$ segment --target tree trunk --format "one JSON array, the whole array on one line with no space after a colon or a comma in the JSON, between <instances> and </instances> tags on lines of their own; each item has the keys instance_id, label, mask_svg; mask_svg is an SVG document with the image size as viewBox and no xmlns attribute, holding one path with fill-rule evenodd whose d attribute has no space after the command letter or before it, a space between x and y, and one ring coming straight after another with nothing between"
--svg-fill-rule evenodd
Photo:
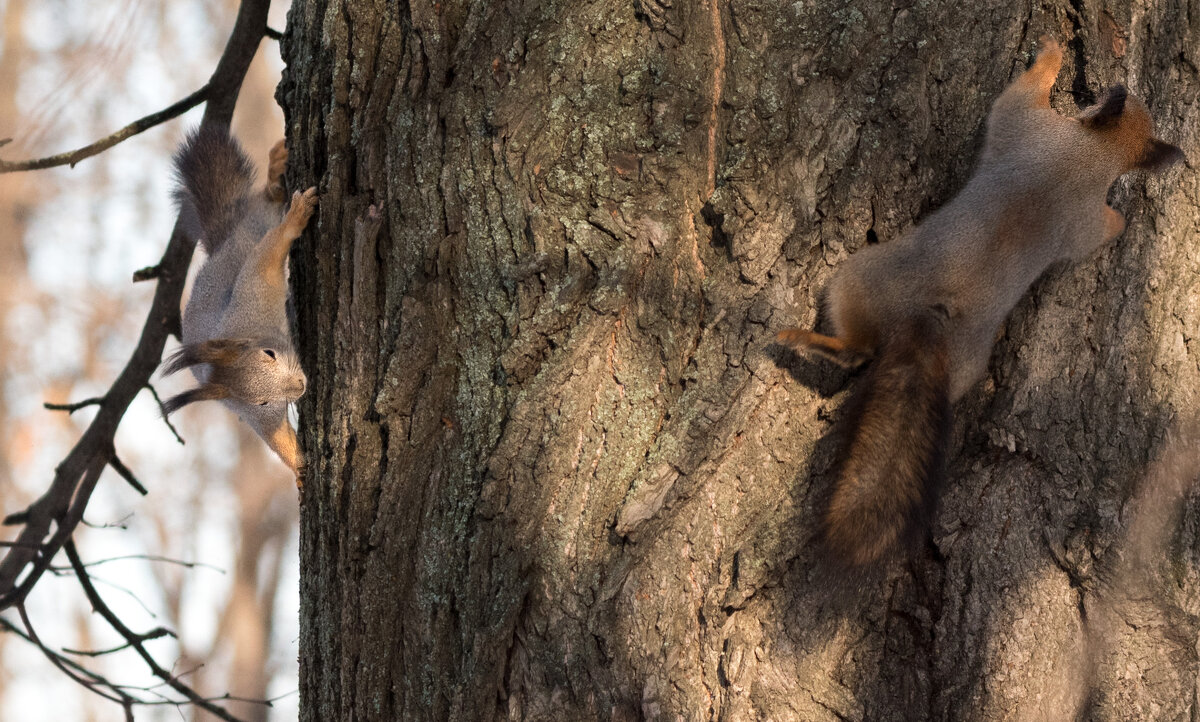
<instances>
[{"instance_id":1,"label":"tree trunk","mask_svg":"<svg viewBox=\"0 0 1200 722\"><path fill-rule=\"evenodd\" d=\"M1014 310L984 380L958 405L947 487L928 548L848 595L825 595L814 505L829 481L832 421L849 385L845 374L780 353L771 340L780 327L814 322L818 294L839 262L875 239L886 242L952 196L969 176L989 105L1047 32L1070 48L1052 103L1071 115L1105 85L1122 81L1149 104L1160 134L1195 156L1200 35L1173 6L941 2L902 7L876 3L449 1L406 4L296 0L283 50L289 65L282 87L296 183L319 183L321 210L292 262L303 357L312 379L300 413L309 467L302 508L301 698L304 720L677 719L1192 719L1197 713L1197 502L1149 494L1168 532L1149 535L1148 569L1120 567L1145 480L1194 472L1190 461L1155 477L1146 467L1178 417L1196 413L1198 367L1189 345L1200 314L1192 289L1200 261L1187 245L1197 211L1196 174L1185 168L1117 184L1114 204L1130 218L1127 233L1093 259L1049 273ZM359 222L374 202L385 220L377 237Z\"/></svg>"}]
</instances>

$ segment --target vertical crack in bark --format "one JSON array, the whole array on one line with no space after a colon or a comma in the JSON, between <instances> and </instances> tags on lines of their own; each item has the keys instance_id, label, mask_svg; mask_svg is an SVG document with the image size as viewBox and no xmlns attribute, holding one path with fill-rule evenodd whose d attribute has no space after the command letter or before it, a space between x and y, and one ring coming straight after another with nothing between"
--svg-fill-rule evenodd
<instances>
[{"instance_id":1,"label":"vertical crack in bark","mask_svg":"<svg viewBox=\"0 0 1200 722\"><path fill-rule=\"evenodd\" d=\"M1094 94L1088 89L1086 76L1087 56L1083 35L1084 0L1070 0L1071 9L1068 13L1071 19L1073 36L1068 44L1073 53L1075 65L1075 73L1072 81L1071 92L1077 107L1082 108L1092 104L1095 100Z\"/></svg>"},{"instance_id":2,"label":"vertical crack in bark","mask_svg":"<svg viewBox=\"0 0 1200 722\"><path fill-rule=\"evenodd\" d=\"M724 71L726 63L726 45L723 33L719 0L710 0L712 26L714 42L713 47L715 58L712 85L712 102L710 112L708 132L706 189L703 200L707 201L712 195L715 189L716 157L715 159L719 108L723 92L724 78Z\"/></svg>"}]
</instances>

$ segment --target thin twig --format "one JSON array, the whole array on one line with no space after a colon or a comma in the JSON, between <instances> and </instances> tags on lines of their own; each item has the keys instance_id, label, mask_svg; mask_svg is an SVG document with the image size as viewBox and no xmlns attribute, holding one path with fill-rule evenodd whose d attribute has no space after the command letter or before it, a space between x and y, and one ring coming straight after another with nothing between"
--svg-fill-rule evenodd
<instances>
[{"instance_id":1,"label":"thin twig","mask_svg":"<svg viewBox=\"0 0 1200 722\"><path fill-rule=\"evenodd\" d=\"M114 452L108 462L111 467L137 491L144 496L148 495L148 490L134 475L130 469L124 464Z\"/></svg>"},{"instance_id":2,"label":"thin twig","mask_svg":"<svg viewBox=\"0 0 1200 722\"><path fill-rule=\"evenodd\" d=\"M78 402L65 404L58 404L47 402L43 404L44 409L55 411L65 411L72 415L76 411L89 406L102 405L106 401L105 397L93 397Z\"/></svg>"},{"instance_id":3,"label":"thin twig","mask_svg":"<svg viewBox=\"0 0 1200 722\"><path fill-rule=\"evenodd\" d=\"M21 603L16 606L26 632L26 638L39 648L51 663L70 678L99 696L123 704L128 695L107 682L101 677L78 665L67 664L67 660L51 650L42 642L33 627L26 610L25 605ZM107 687L112 693L100 689L101 686Z\"/></svg>"},{"instance_id":4,"label":"thin twig","mask_svg":"<svg viewBox=\"0 0 1200 722\"><path fill-rule=\"evenodd\" d=\"M226 570L216 565L200 562L189 562L159 555L133 554L110 557L86 563L84 566L89 568L116 561L139 560L172 564L189 569L206 568L226 575ZM70 568L69 566L56 566L49 567L49 571L64 571Z\"/></svg>"},{"instance_id":5,"label":"thin twig","mask_svg":"<svg viewBox=\"0 0 1200 722\"><path fill-rule=\"evenodd\" d=\"M181 436L176 428L172 423L167 415L165 406L155 387L151 384L147 382L146 387L151 393L159 407L161 417L180 445L185 445L185 441Z\"/></svg>"},{"instance_id":6,"label":"thin twig","mask_svg":"<svg viewBox=\"0 0 1200 722\"><path fill-rule=\"evenodd\" d=\"M65 653L90 657L97 657L121 651L131 647L131 643L127 643L118 646L102 650L79 650L65 647L61 650ZM167 636L178 638L174 632L163 627L159 627L138 636L141 641L147 641Z\"/></svg>"},{"instance_id":7,"label":"thin twig","mask_svg":"<svg viewBox=\"0 0 1200 722\"><path fill-rule=\"evenodd\" d=\"M100 596L91 581L87 571L80 559L72 541L68 540L63 548L93 609L103 617L113 629L121 635L139 655L148 666L153 674L177 692L199 707L228 722L241 722L226 710L208 701L174 675L159 665L152 655L145 649L139 635L130 630L106 604Z\"/></svg>"},{"instance_id":8,"label":"thin twig","mask_svg":"<svg viewBox=\"0 0 1200 722\"><path fill-rule=\"evenodd\" d=\"M268 38L273 40L278 41L282 40L283 36L282 32L268 26L264 32L264 36Z\"/></svg>"},{"instance_id":9,"label":"thin twig","mask_svg":"<svg viewBox=\"0 0 1200 722\"><path fill-rule=\"evenodd\" d=\"M14 162L0 160L0 174L49 168L66 165L73 167L82 160L94 156L131 137L181 115L207 99L210 87L207 83L204 87L172 105L162 110L144 117L93 143L78 149L43 158Z\"/></svg>"},{"instance_id":10,"label":"thin twig","mask_svg":"<svg viewBox=\"0 0 1200 722\"><path fill-rule=\"evenodd\" d=\"M131 511L115 522L97 523L90 522L85 519L81 519L81 524L88 528L100 530L116 529L117 530L128 530L128 522L134 515Z\"/></svg>"}]
</instances>

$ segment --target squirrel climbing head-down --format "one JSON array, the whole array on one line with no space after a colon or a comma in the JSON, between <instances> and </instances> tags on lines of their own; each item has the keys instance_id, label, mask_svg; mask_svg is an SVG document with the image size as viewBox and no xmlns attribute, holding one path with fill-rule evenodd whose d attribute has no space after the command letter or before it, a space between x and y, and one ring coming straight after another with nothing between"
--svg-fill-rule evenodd
<instances>
[{"instance_id":1,"label":"squirrel climbing head-down","mask_svg":"<svg viewBox=\"0 0 1200 722\"><path fill-rule=\"evenodd\" d=\"M830 494L820 522L827 551L847 568L865 567L926 536L937 501L954 405L986 372L994 340L1010 311L1043 272L1057 262L1083 260L1124 232L1126 218L1106 203L1109 188L1118 177L1134 169L1160 170L1185 158L1180 148L1154 137L1148 108L1118 84L1104 93L1099 102L1072 118L1058 114L1050 105L1049 94L1061 67L1062 49L1053 39L1043 38L1038 59L997 97L988 116L985 144L971 179L952 200L896 239L861 249L840 264L823 294L831 335L800 328L782 329L777 342L799 351L816 353L847 367L870 364L848 401L845 433Z\"/></svg>"},{"instance_id":2,"label":"squirrel climbing head-down","mask_svg":"<svg viewBox=\"0 0 1200 722\"><path fill-rule=\"evenodd\" d=\"M287 405L303 396L307 383L292 342L288 311L287 259L292 244L305 229L317 206L316 188L295 192L285 210L283 181L288 151L281 140L270 152L267 187L255 190L253 164L225 129L202 129L190 133L175 156L181 224L185 233L203 247L208 256L197 272L183 317L181 347L163 363L164 375L190 368L201 385L167 400L162 406L166 415L195 401L219 400L249 425L300 479L302 462L297 436L287 419Z\"/></svg>"}]
</instances>

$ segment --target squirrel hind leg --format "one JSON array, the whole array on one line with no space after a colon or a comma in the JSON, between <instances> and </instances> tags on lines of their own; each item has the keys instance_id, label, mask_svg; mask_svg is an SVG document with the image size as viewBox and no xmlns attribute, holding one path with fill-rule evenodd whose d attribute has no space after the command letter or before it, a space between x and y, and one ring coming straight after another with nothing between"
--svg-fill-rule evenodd
<instances>
[{"instance_id":1,"label":"squirrel hind leg","mask_svg":"<svg viewBox=\"0 0 1200 722\"><path fill-rule=\"evenodd\" d=\"M288 153L284 140L280 139L272 148L269 153L268 162L267 187L265 193L268 200L275 203L282 203L286 200L287 196L283 180L287 165Z\"/></svg>"},{"instance_id":2,"label":"squirrel hind leg","mask_svg":"<svg viewBox=\"0 0 1200 722\"><path fill-rule=\"evenodd\" d=\"M780 331L776 337L777 342L797 352L813 352L836 363L844 368L855 369L870 359L870 355L864 351L853 347L840 338L793 327Z\"/></svg>"}]
</instances>

